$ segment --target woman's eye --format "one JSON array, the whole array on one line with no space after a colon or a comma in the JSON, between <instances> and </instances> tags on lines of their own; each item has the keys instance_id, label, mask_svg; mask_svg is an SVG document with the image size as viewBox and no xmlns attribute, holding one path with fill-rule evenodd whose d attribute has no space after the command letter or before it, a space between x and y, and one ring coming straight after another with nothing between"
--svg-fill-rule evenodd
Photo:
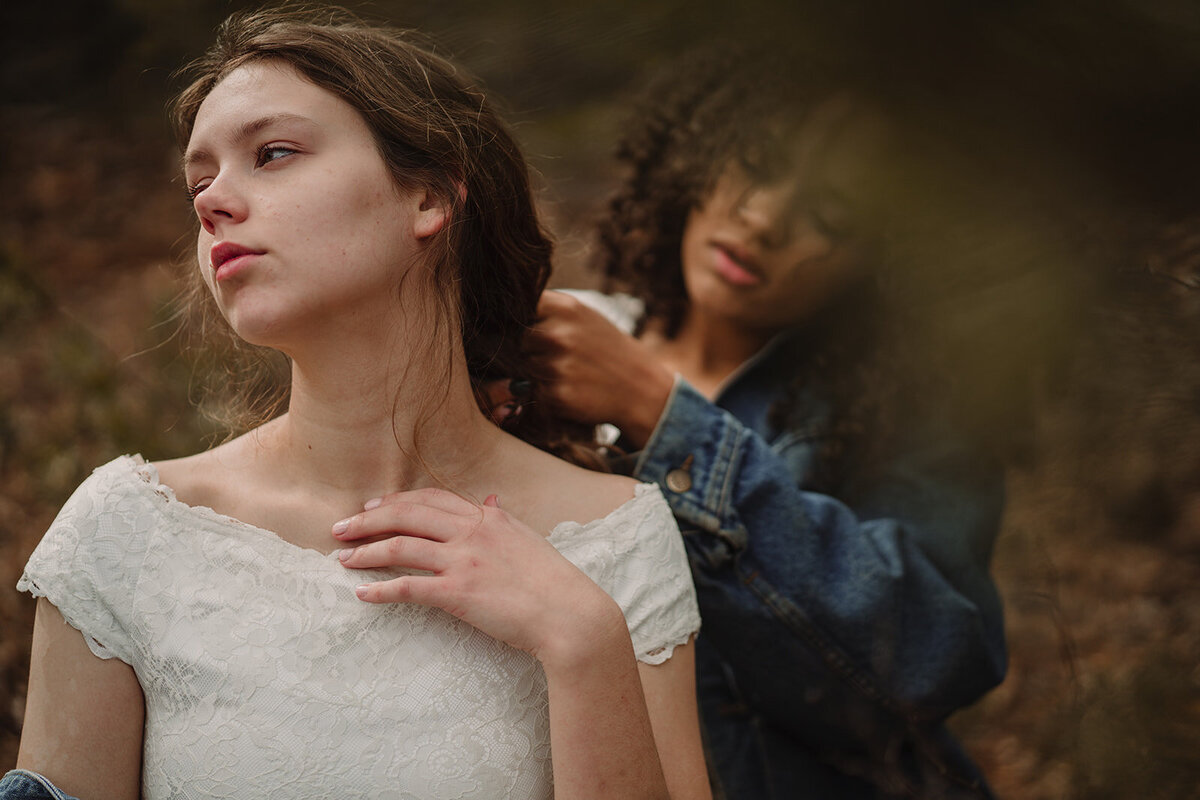
<instances>
[{"instance_id":1,"label":"woman's eye","mask_svg":"<svg viewBox=\"0 0 1200 800\"><path fill-rule=\"evenodd\" d=\"M808 219L814 230L824 236L834 240L841 240L849 235L849 222L839 215L832 214L815 209L811 209L808 213Z\"/></svg>"},{"instance_id":2,"label":"woman's eye","mask_svg":"<svg viewBox=\"0 0 1200 800\"><path fill-rule=\"evenodd\" d=\"M208 185L208 181L204 180L188 185L186 191L187 202L190 204L194 203L197 197Z\"/></svg>"},{"instance_id":3,"label":"woman's eye","mask_svg":"<svg viewBox=\"0 0 1200 800\"><path fill-rule=\"evenodd\" d=\"M260 167L265 165L270 162L283 158L296 152L294 149L280 145L266 145L258 149L257 153L256 166Z\"/></svg>"},{"instance_id":4,"label":"woman's eye","mask_svg":"<svg viewBox=\"0 0 1200 800\"><path fill-rule=\"evenodd\" d=\"M834 232L834 227L824 215L817 211L811 210L808 215L810 223L814 229L823 235L828 236L832 236Z\"/></svg>"},{"instance_id":5,"label":"woman's eye","mask_svg":"<svg viewBox=\"0 0 1200 800\"><path fill-rule=\"evenodd\" d=\"M261 167L296 153L296 149L283 145L265 145L255 150L255 167ZM194 203L197 198L212 182L212 178L203 178L187 185L186 194L188 203Z\"/></svg>"},{"instance_id":6,"label":"woman's eye","mask_svg":"<svg viewBox=\"0 0 1200 800\"><path fill-rule=\"evenodd\" d=\"M773 177L770 169L761 154L744 154L739 157L737 164L742 173L751 183L758 184L770 183Z\"/></svg>"}]
</instances>

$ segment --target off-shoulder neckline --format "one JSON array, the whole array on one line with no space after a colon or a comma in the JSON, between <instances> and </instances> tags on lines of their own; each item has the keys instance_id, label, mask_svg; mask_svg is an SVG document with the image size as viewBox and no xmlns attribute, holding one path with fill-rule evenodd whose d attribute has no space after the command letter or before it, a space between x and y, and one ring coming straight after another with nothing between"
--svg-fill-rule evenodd
<instances>
[{"instance_id":1,"label":"off-shoulder neckline","mask_svg":"<svg viewBox=\"0 0 1200 800\"><path fill-rule=\"evenodd\" d=\"M139 454L127 454L116 459L106 467L123 462L135 485L151 493L172 513L186 516L239 531L259 534L295 550L311 552L325 559L336 559L339 547L326 554L314 548L301 546L287 540L276 532L219 512L207 506L190 504L179 500L171 487L161 482L156 466ZM615 521L643 502L646 497L661 494L659 487L655 483L637 482L633 496L603 516L586 522L567 520L557 523L545 537L558 549L570 541L571 535L589 531Z\"/></svg>"}]
</instances>

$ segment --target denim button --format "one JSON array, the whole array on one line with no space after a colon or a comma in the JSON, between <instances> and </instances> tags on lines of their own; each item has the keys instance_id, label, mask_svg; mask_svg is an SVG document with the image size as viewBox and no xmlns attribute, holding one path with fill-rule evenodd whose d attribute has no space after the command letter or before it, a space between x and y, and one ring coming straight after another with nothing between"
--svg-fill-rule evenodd
<instances>
[{"instance_id":1,"label":"denim button","mask_svg":"<svg viewBox=\"0 0 1200 800\"><path fill-rule=\"evenodd\" d=\"M692 484L690 473L681 469L676 469L669 472L666 477L666 481L667 488L677 493L683 493L690 489Z\"/></svg>"},{"instance_id":2,"label":"denim button","mask_svg":"<svg viewBox=\"0 0 1200 800\"><path fill-rule=\"evenodd\" d=\"M693 461L693 456L689 454L680 467L670 470L665 477L665 483L668 489L677 493L682 493L688 491L692 486L692 478L690 474L690 468Z\"/></svg>"}]
</instances>

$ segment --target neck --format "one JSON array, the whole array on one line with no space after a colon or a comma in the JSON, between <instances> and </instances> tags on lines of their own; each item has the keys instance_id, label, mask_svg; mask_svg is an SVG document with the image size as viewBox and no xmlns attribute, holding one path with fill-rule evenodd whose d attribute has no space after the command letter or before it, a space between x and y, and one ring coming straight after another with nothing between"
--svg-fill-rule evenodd
<instances>
[{"instance_id":1,"label":"neck","mask_svg":"<svg viewBox=\"0 0 1200 800\"><path fill-rule=\"evenodd\" d=\"M482 415L475 402L458 342L433 340L428 333L420 339L394 325L369 337L346 332L308 337L305 349L292 351L292 385L288 412L261 429L260 442L277 467L277 475L294 484L353 496L357 502L390 492L465 480L489 459L503 434Z\"/></svg>"},{"instance_id":2,"label":"neck","mask_svg":"<svg viewBox=\"0 0 1200 800\"><path fill-rule=\"evenodd\" d=\"M659 354L660 358L706 395L713 396L720 383L769 342L773 335L771 331L750 329L726 318L699 313L693 306L687 312L676 336L669 340L654 330L647 331L646 342Z\"/></svg>"}]
</instances>

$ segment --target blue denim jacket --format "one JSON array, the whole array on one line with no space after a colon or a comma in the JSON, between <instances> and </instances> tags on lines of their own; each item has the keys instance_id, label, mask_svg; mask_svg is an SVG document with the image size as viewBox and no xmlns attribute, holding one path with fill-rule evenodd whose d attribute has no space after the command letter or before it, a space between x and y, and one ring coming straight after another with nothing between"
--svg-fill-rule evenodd
<instances>
[{"instance_id":1,"label":"blue denim jacket","mask_svg":"<svg viewBox=\"0 0 1200 800\"><path fill-rule=\"evenodd\" d=\"M1006 663L1001 604L987 567L1003 508L1003 471L1000 463L972 452L935 418L899 434L905 444L874 480L828 494L809 491L823 417L818 411L803 429L772 430L767 412L789 372L780 348L769 346L727 381L714 404L680 379L650 440L635 460L634 476L661 484L683 530L704 620L697 646L699 698L716 790L729 798L860 797L991 797L984 780L941 723L952 711L970 704L1003 679Z\"/></svg>"},{"instance_id":2,"label":"blue denim jacket","mask_svg":"<svg viewBox=\"0 0 1200 800\"><path fill-rule=\"evenodd\" d=\"M37 773L22 769L15 769L6 773L0 780L0 800L79 800L61 791L45 777Z\"/></svg>"}]
</instances>

